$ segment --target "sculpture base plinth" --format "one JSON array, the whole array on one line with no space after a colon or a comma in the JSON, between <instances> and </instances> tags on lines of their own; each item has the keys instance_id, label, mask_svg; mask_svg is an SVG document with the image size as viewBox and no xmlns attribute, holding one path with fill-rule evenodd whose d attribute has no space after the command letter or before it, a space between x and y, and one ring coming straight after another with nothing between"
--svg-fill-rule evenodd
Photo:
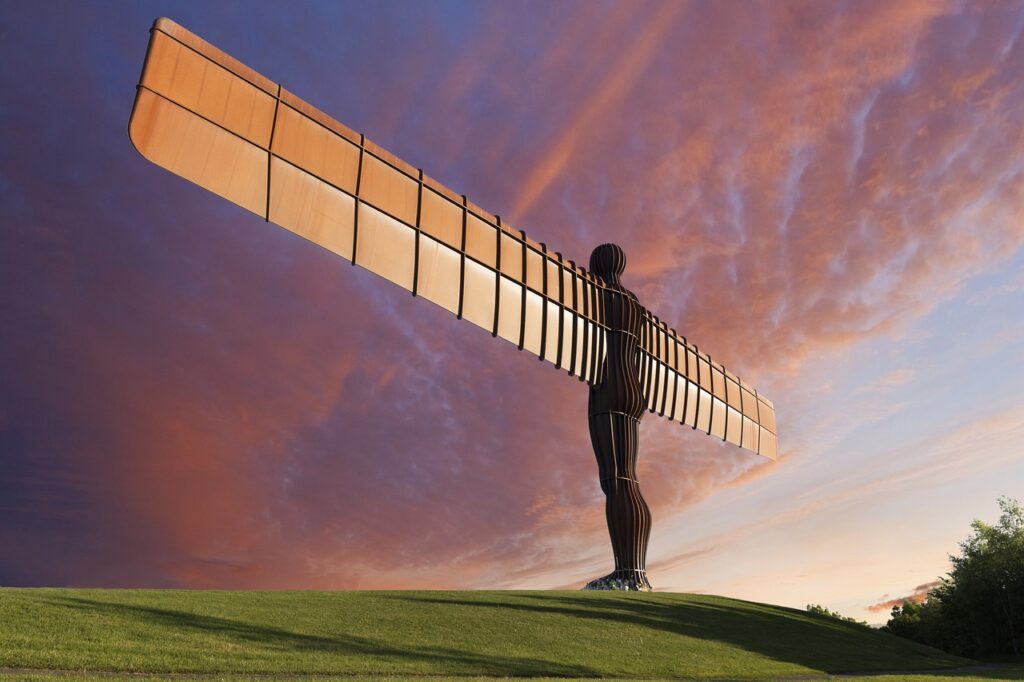
<instances>
[{"instance_id":1,"label":"sculpture base plinth","mask_svg":"<svg viewBox=\"0 0 1024 682\"><path fill-rule=\"evenodd\" d=\"M616 571L603 577L591 581L581 590L624 591L651 592L652 588L645 575L639 571Z\"/></svg>"}]
</instances>

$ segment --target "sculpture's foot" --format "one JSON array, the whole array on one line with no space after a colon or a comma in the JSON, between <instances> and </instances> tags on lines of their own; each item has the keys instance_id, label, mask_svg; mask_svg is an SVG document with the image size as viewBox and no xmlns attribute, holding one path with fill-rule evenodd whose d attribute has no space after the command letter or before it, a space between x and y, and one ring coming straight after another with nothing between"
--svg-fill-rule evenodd
<instances>
[{"instance_id":1,"label":"sculpture's foot","mask_svg":"<svg viewBox=\"0 0 1024 682\"><path fill-rule=\"evenodd\" d=\"M581 589L586 590L633 591L650 592L652 588L646 577L645 573L641 571L620 570L588 582L586 586Z\"/></svg>"}]
</instances>

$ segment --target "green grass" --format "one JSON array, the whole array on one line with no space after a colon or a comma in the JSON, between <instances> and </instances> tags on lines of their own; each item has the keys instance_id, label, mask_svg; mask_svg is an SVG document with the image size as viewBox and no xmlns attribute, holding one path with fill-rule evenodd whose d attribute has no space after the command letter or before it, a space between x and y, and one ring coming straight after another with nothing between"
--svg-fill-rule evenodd
<instances>
[{"instance_id":1,"label":"green grass","mask_svg":"<svg viewBox=\"0 0 1024 682\"><path fill-rule=\"evenodd\" d=\"M452 680L459 682L492 682L497 679L514 679L518 678L422 676L401 677L387 676L307 676L283 675L279 677L267 676L250 676L207 674L193 676L181 675L141 675L126 673L122 677L115 674L76 674L43 672L0 675L5 682L52 682L56 679L66 679L71 676L77 682L106 682L129 679L133 682L166 682L178 680L201 680L205 682L250 682L254 680L314 680L318 682L350 682L365 681L369 682L398 681L414 682ZM875 675L867 676L829 675L768 678L793 682L814 682L818 680L840 680L847 682L987 682L993 680L1024 680L1024 668L994 671L983 674L973 673L942 674L938 673L903 675ZM623 679L654 680L667 678L570 678L579 682L596 682L600 680ZM532 682L565 682L566 678L527 678ZM731 678L714 678L718 680L727 680Z\"/></svg>"},{"instance_id":2,"label":"green grass","mask_svg":"<svg viewBox=\"0 0 1024 682\"><path fill-rule=\"evenodd\" d=\"M973 670L956 673L937 673L894 675L885 675L842 677L846 681L852 680L860 682L983 682L993 680L1024 680L1024 665L1010 665L989 670Z\"/></svg>"},{"instance_id":3,"label":"green grass","mask_svg":"<svg viewBox=\"0 0 1024 682\"><path fill-rule=\"evenodd\" d=\"M35 680L52 678L32 670L79 670L78 680L101 672L168 673L217 674L203 679L241 679L254 674L342 676L393 676L636 678L692 678L761 679L851 671L920 671L970 663L930 648L852 624L787 608L703 595L558 592L256 592L48 589L0 589L0 665L12 677ZM953 677L948 679L1024 679L1024 668L993 671L1003 677ZM944 678L927 675L919 678L931 682Z\"/></svg>"}]
</instances>

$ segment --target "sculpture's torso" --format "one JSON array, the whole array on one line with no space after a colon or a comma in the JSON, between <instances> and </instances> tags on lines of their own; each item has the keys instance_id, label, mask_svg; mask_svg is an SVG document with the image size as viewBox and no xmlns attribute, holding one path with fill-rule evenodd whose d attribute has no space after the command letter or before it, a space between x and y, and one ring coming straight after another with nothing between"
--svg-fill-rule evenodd
<instances>
[{"instance_id":1,"label":"sculpture's torso","mask_svg":"<svg viewBox=\"0 0 1024 682\"><path fill-rule=\"evenodd\" d=\"M639 378L638 350L644 310L633 293L620 286L611 285L603 293L604 320L608 327L606 347L607 352L601 384L591 387L589 398L589 411L591 415L610 412L624 414L639 421L645 410L644 401Z\"/></svg>"}]
</instances>

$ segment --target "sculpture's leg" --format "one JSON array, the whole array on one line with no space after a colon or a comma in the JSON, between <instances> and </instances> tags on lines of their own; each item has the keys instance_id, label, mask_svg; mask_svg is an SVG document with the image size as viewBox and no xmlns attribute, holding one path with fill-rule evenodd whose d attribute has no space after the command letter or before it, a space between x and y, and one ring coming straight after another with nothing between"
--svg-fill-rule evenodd
<instances>
[{"instance_id":1,"label":"sculpture's leg","mask_svg":"<svg viewBox=\"0 0 1024 682\"><path fill-rule=\"evenodd\" d=\"M602 489L606 496L606 516L615 562L615 572L592 582L587 587L593 589L618 589L651 590L645 571L646 550L651 526L651 516L636 479L636 465L638 450L638 420L622 413L591 414L589 418L591 439L597 459Z\"/></svg>"}]
</instances>

